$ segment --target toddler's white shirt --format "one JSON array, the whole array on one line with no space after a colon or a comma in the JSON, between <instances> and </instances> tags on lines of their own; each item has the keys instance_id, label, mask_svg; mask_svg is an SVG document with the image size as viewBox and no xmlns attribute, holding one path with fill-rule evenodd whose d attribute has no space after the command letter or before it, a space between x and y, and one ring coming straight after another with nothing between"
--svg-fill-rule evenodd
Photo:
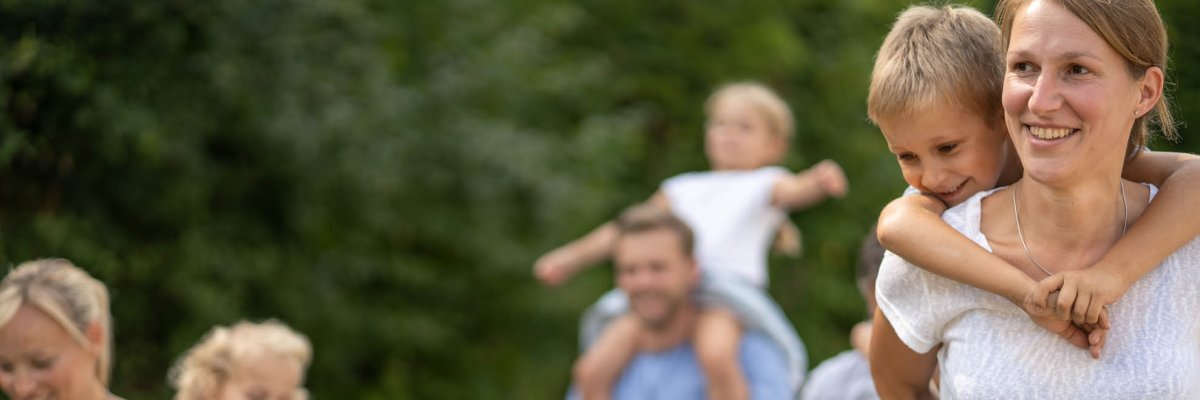
<instances>
[{"instance_id":1,"label":"toddler's white shirt","mask_svg":"<svg viewBox=\"0 0 1200 400\"><path fill-rule=\"evenodd\" d=\"M692 228L695 235L695 255L702 268L714 268L728 271L759 287L765 287L767 283L767 255L778 226L786 216L785 212L771 204L774 184L791 172L781 167L771 166L749 171L711 171L680 174L663 182L662 189L669 200L671 210Z\"/></svg>"}]
</instances>

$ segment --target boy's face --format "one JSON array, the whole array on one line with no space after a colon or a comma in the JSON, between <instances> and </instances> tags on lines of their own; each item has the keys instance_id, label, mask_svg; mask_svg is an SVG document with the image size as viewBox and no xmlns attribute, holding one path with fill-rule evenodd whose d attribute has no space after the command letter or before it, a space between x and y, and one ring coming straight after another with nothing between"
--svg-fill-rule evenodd
<instances>
[{"instance_id":1,"label":"boy's face","mask_svg":"<svg viewBox=\"0 0 1200 400\"><path fill-rule=\"evenodd\" d=\"M896 156L906 182L922 192L935 195L951 206L957 205L977 192L994 188L1002 173L1009 149L1005 129L999 115L994 122L987 120L968 108L951 105L940 105L904 116L879 121L879 125L888 143L890 151Z\"/></svg>"},{"instance_id":2,"label":"boy's face","mask_svg":"<svg viewBox=\"0 0 1200 400\"><path fill-rule=\"evenodd\" d=\"M733 96L725 96L717 100L707 121L705 147L712 169L717 170L746 170L755 169L776 163L781 157L786 146L786 140L781 135L771 131L769 124L763 113L744 100Z\"/></svg>"}]
</instances>

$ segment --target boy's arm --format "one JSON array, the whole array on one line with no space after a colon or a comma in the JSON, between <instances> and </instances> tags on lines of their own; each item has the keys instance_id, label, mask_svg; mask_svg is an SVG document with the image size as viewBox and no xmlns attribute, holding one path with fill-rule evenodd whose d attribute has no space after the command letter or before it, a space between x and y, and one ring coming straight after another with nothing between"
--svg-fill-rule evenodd
<instances>
[{"instance_id":1,"label":"boy's arm","mask_svg":"<svg viewBox=\"0 0 1200 400\"><path fill-rule=\"evenodd\" d=\"M941 201L927 195L908 195L892 201L881 214L877 228L877 234L881 245L909 262L935 274L1000 295L1024 310L1034 323L1046 330L1059 335L1078 347L1089 350L1095 359L1105 345L1108 325L1107 313L1098 316L1098 323L1086 332L1081 327L1049 315L1044 303L1039 307L1034 301L1039 284L1015 267L979 246L945 223L940 216L946 207ZM1039 297L1044 301L1047 295Z\"/></svg>"},{"instance_id":2,"label":"boy's arm","mask_svg":"<svg viewBox=\"0 0 1200 400\"><path fill-rule=\"evenodd\" d=\"M924 354L917 353L902 342L889 322L880 310L876 310L872 328L870 351L868 355L871 372L877 391L881 399L935 399L930 390L930 382L937 364L936 350L932 350Z\"/></svg>"},{"instance_id":3,"label":"boy's arm","mask_svg":"<svg viewBox=\"0 0 1200 400\"><path fill-rule=\"evenodd\" d=\"M1037 299L1044 299L1048 293L1061 288L1060 296L1056 304L1060 318L1070 318L1077 323L1097 323L1104 306L1115 302L1138 280L1152 270L1171 254L1200 234L1200 214L1191 208L1200 196L1200 157L1188 154L1157 152L1144 152L1125 166L1123 177L1129 180L1157 184L1161 189L1142 215L1100 260L1089 269L1058 274L1042 282L1031 296Z\"/></svg>"},{"instance_id":4,"label":"boy's arm","mask_svg":"<svg viewBox=\"0 0 1200 400\"><path fill-rule=\"evenodd\" d=\"M909 262L935 274L1000 295L1024 309L1026 297L1037 285L1035 281L1019 270L981 247L945 223L939 215L947 208L941 201L926 195L908 195L894 200L881 212L877 228L877 235L881 245Z\"/></svg>"},{"instance_id":5,"label":"boy's arm","mask_svg":"<svg viewBox=\"0 0 1200 400\"><path fill-rule=\"evenodd\" d=\"M848 189L848 184L842 168L832 160L823 160L809 169L781 179L774 185L772 193L772 204L778 207L786 209L797 209L809 207L831 196L838 198L843 197Z\"/></svg>"},{"instance_id":6,"label":"boy's arm","mask_svg":"<svg viewBox=\"0 0 1200 400\"><path fill-rule=\"evenodd\" d=\"M605 223L579 239L558 248L542 256L534 264L534 275L544 284L552 287L560 285L584 268L595 265L608 259L618 236L618 232L615 223L610 221ZM646 203L665 209L669 209L669 203L665 194L659 190Z\"/></svg>"}]
</instances>

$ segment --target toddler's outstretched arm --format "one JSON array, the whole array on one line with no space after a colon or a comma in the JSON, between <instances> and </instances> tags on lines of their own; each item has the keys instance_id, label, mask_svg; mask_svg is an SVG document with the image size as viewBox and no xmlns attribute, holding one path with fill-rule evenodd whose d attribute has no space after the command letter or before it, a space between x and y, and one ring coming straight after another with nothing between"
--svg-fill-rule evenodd
<instances>
[{"instance_id":1,"label":"toddler's outstretched arm","mask_svg":"<svg viewBox=\"0 0 1200 400\"><path fill-rule=\"evenodd\" d=\"M848 182L842 169L835 161L826 159L806 170L780 180L774 186L772 196L772 203L779 207L787 209L797 209L809 207L828 197L842 198L848 190Z\"/></svg>"},{"instance_id":2,"label":"toddler's outstretched arm","mask_svg":"<svg viewBox=\"0 0 1200 400\"><path fill-rule=\"evenodd\" d=\"M1155 199L1128 231L1098 262L1088 269L1057 274L1039 283L1035 291L1030 293L1028 301L1040 306L1054 306L1059 319L1072 319L1077 324L1097 324L1106 305L1116 302L1133 284L1155 268L1168 256L1200 234L1200 214L1191 208L1200 196L1200 157L1189 154L1154 152L1144 152L1127 165L1122 176L1130 180L1155 184L1162 187ZM1057 290L1059 294L1056 302L1046 302L1047 295Z\"/></svg>"},{"instance_id":3,"label":"toddler's outstretched arm","mask_svg":"<svg viewBox=\"0 0 1200 400\"><path fill-rule=\"evenodd\" d=\"M616 241L618 234L616 226L611 221L603 224L581 238L555 249L542 256L535 262L533 270L535 277L545 285L553 287L560 285L584 268L592 266L610 258L613 245ZM660 191L655 193L646 203L668 210L669 204L666 195Z\"/></svg>"}]
</instances>

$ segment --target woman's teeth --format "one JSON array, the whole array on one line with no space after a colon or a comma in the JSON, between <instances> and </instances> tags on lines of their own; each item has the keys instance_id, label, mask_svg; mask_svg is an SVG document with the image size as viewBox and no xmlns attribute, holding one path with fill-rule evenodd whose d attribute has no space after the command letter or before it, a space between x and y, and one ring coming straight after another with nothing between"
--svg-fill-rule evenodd
<instances>
[{"instance_id":1,"label":"woman's teeth","mask_svg":"<svg viewBox=\"0 0 1200 400\"><path fill-rule=\"evenodd\" d=\"M1030 131L1032 135L1040 139L1044 139L1049 140L1061 138L1069 135L1075 131L1069 128L1046 128L1030 126Z\"/></svg>"}]
</instances>

